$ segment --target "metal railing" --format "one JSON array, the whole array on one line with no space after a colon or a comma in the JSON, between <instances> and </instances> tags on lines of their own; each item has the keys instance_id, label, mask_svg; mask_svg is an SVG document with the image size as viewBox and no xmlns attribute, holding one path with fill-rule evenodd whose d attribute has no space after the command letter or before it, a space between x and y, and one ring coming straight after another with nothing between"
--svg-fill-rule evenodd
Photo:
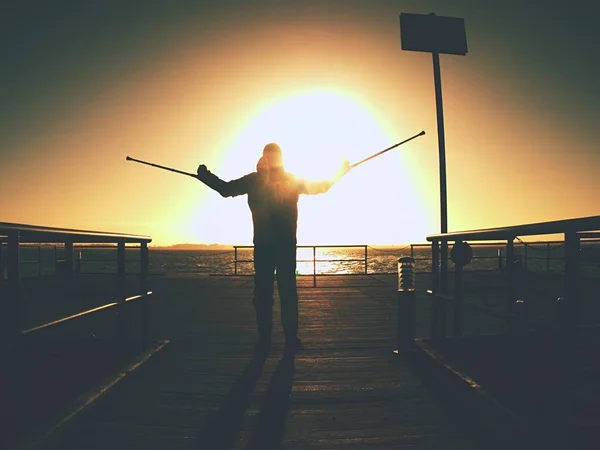
<instances>
[{"instance_id":1,"label":"metal railing","mask_svg":"<svg viewBox=\"0 0 600 450\"><path fill-rule=\"evenodd\" d=\"M48 227L10 223L0 223L0 290L3 302L3 311L0 327L5 342L17 342L21 336L42 330L99 312L114 308L117 310L119 336L124 336L128 325L127 305L140 299L142 306L142 340L144 347L148 342L149 314L148 297L153 293L148 290L148 267L149 261L148 244L152 239L147 236ZM20 247L32 244L59 244L64 246L64 258L60 275L64 277L66 284L75 274L74 244L113 244L117 254L117 292L108 303L27 328L23 326L21 302ZM140 253L139 294L127 297L127 276L125 260L126 248L139 247ZM5 250L7 256L2 255Z\"/></svg>"},{"instance_id":2,"label":"metal railing","mask_svg":"<svg viewBox=\"0 0 600 450\"><path fill-rule=\"evenodd\" d=\"M505 244L506 261L515 261L515 241L521 236L534 236L564 234L564 294L557 303L560 313L556 315L561 319L560 325L566 332L573 332L578 325L580 308L580 295L578 284L582 253L581 243L585 241L597 242L600 238L600 216L588 217L505 227L447 233L427 236L427 240L431 242L432 256L432 273L433 289L427 292L433 299L431 325L431 334L434 339L446 338L447 304L452 305L454 336L462 336L462 306L471 307L485 312L485 309L476 304L471 304L463 302L463 266L455 263L454 280L454 291L451 295L448 291L448 281L441 272L439 262L441 242L452 242L456 243L478 241L494 241L503 240ZM515 264L506 264L505 270L506 296L504 312L497 315L505 319L509 332L527 327L526 300L517 298L516 291L517 280Z\"/></svg>"},{"instance_id":3,"label":"metal railing","mask_svg":"<svg viewBox=\"0 0 600 450\"><path fill-rule=\"evenodd\" d=\"M329 266L324 273L323 267L328 262L334 263L341 274L363 274L376 275L395 274L397 259L403 256L409 256L415 259L416 265L415 270L420 273L431 273L431 244L418 243L401 246L389 246L376 247L368 245L361 245L355 250L344 251L344 246L338 251L332 252L339 254L341 259L332 259L330 254L325 260L318 259L319 251L313 256L317 263L310 259L300 259L299 275L309 275L306 270L308 263L312 263L310 275L315 271L319 274L331 274ZM515 242L515 264L525 270L550 273L561 269L563 241L531 241L529 242ZM62 271L65 263L64 244L23 244L21 255L21 277L41 276ZM78 273L112 273L116 261L110 256L117 244L75 244L74 249L74 271ZM473 249L473 262L464 270L475 271L490 270L505 271L506 259L503 242L493 242L489 243L471 242ZM241 255L234 250L221 252L207 251L206 255L224 257L218 263L213 259L209 264L217 265L218 275L223 275L223 267L231 267L231 275L247 274L244 265L252 262L243 251L252 247L237 246L242 248ZM169 261L176 261L175 255L181 257L181 253L150 250L156 255L152 262L160 270L182 271L181 262L179 267L164 265L162 257L169 254ZM187 272L200 272L199 265L189 258ZM127 263L136 265L137 259L127 247ZM0 278L4 268L0 264ZM323 245L318 247L325 249L331 247ZM225 255L232 257L225 262ZM452 270L450 258L448 267ZM151 274L153 269L152 264L149 269ZM305 246L307 251L312 246ZM589 256L594 250L589 250Z\"/></svg>"},{"instance_id":4,"label":"metal railing","mask_svg":"<svg viewBox=\"0 0 600 450\"><path fill-rule=\"evenodd\" d=\"M433 361L462 386L468 386L472 395L460 397L461 401L470 402L479 406L485 402L494 410L494 422L503 424L499 433L489 428L495 438L503 439L508 435L509 447L519 447L543 436L543 442L558 442L560 447L567 447L575 442L583 442L585 433L582 423L597 404L586 399L593 379L580 374L595 373L597 333L600 329L597 304L598 276L586 276L584 269L593 265L600 269L600 250L596 244L600 237L600 216L487 229L431 235L426 238L432 245L432 289L426 292L431 300L431 339L412 339L414 345L429 362ZM515 264L515 241L521 236L538 236L563 234L562 249L563 263L559 274L550 276L546 274L536 275ZM492 277L479 273L463 273L463 266L469 264L472 250L466 242L504 240L507 265L500 277L501 284L490 287ZM442 243L454 242L451 258L455 266L452 291L440 270L440 248ZM480 290L475 296L463 286L468 276ZM541 408L528 408L528 403L539 405L544 398L552 399ZM453 332L453 340L447 337L449 327Z\"/></svg>"},{"instance_id":5,"label":"metal railing","mask_svg":"<svg viewBox=\"0 0 600 450\"><path fill-rule=\"evenodd\" d=\"M549 240L550 241L527 242L522 241L515 243L515 251L520 248L520 253L515 253L513 263L519 263L526 271L530 266L530 262L534 263L539 262L543 266L546 273L550 273L556 262L564 260L562 256L553 256L553 251L561 248L564 243L563 241ZM473 260L494 260L494 264L490 266L501 272L505 270L507 260L504 248L505 243L500 241L492 242L475 242L469 241L470 246L474 249ZM431 249L431 243L426 244L410 244L410 256L417 261L423 261L432 262L431 253L425 257L419 257L414 250ZM477 248L489 248L496 251L495 255L486 256L478 254ZM534 252L541 252L542 256L536 256ZM600 241L597 237L594 241Z\"/></svg>"},{"instance_id":6,"label":"metal railing","mask_svg":"<svg viewBox=\"0 0 600 450\"><path fill-rule=\"evenodd\" d=\"M317 264L321 262L325 262L329 263L334 262L358 262L364 264L364 272L361 274L368 275L368 245L298 245L296 249L312 249L312 259L297 259L297 263L312 263L313 270L311 274L301 274L313 277L313 287L317 287L317 277L325 274L320 273L317 270ZM362 255L365 255L361 258L335 258L317 259L317 249L323 249L325 248L354 248L363 249ZM239 259L239 249L253 249L255 246L241 245L236 245L234 248L234 275L239 275L238 270L238 263L252 263L254 259ZM343 274L326 274L327 275L345 275Z\"/></svg>"}]
</instances>

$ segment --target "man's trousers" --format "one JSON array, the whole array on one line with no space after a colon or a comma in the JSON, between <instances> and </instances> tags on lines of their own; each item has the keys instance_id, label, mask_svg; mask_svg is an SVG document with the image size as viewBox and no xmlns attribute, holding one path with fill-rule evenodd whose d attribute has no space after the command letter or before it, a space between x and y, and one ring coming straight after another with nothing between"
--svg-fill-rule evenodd
<instances>
[{"instance_id":1,"label":"man's trousers","mask_svg":"<svg viewBox=\"0 0 600 450\"><path fill-rule=\"evenodd\" d=\"M298 299L296 283L296 243L291 243L277 244L262 244L254 246L254 265L255 269L254 282L254 296L253 301L255 309L259 334L266 337L270 337L273 323L274 283L276 274L281 310L281 322L287 339L296 337L298 329Z\"/></svg>"}]
</instances>

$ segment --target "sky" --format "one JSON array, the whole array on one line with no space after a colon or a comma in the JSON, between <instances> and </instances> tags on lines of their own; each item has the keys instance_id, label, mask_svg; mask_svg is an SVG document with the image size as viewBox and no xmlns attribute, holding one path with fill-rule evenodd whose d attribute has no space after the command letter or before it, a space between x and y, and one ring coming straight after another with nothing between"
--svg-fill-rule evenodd
<instances>
[{"instance_id":1,"label":"sky","mask_svg":"<svg viewBox=\"0 0 600 450\"><path fill-rule=\"evenodd\" d=\"M465 19L468 55L440 55L445 128L449 232L598 215L600 143L600 28L596 23L600 7L595 1L389 0L332 0L90 1L64 0L24 2L9 0L0 5L0 223L7 222L150 235L155 245L186 243L250 244L253 229L245 196L224 199L197 180L125 160L128 156L194 173L200 163L227 181L252 172L266 142L278 142L282 147L287 171L315 180L331 175L345 157L354 162L425 130L426 134L354 169L326 194L302 197L299 206L299 244L394 244L424 242L427 235L440 232L439 154L431 53L405 51L401 49L399 13L434 14Z\"/></svg>"}]
</instances>

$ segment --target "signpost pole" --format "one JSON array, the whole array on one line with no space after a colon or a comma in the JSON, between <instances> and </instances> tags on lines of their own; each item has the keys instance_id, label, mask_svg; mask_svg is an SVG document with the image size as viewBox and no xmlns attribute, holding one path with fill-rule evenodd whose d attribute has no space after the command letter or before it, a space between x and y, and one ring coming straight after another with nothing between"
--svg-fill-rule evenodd
<instances>
[{"instance_id":1,"label":"signpost pole","mask_svg":"<svg viewBox=\"0 0 600 450\"><path fill-rule=\"evenodd\" d=\"M441 233L448 233L447 212L447 192L446 169L445 142L442 95L440 62L439 54L467 55L467 46L464 19L458 18L437 16L433 13L427 15L406 13L400 13L400 26L402 46L403 50L426 52L432 53L436 104L438 139L440 183L440 209ZM441 239L440 264L440 289L443 293L447 293L448 283L448 242Z\"/></svg>"},{"instance_id":2,"label":"signpost pole","mask_svg":"<svg viewBox=\"0 0 600 450\"><path fill-rule=\"evenodd\" d=\"M441 76L439 53L433 51L432 55L435 90L438 139L439 161L440 193L440 209L441 233L447 233L448 229L447 208L447 192L446 169L445 142ZM448 242L444 239L441 243L441 248L440 255L441 259L440 266L441 273L440 282L442 292L446 293L448 285Z\"/></svg>"}]
</instances>

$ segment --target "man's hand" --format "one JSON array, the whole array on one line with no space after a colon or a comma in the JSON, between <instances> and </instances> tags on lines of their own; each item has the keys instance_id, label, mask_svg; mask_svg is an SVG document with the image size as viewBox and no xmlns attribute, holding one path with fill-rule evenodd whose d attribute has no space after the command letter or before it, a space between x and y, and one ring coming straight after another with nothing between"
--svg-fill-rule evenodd
<instances>
[{"instance_id":1,"label":"man's hand","mask_svg":"<svg viewBox=\"0 0 600 450\"><path fill-rule=\"evenodd\" d=\"M343 175L345 175L351 170L351 166L349 161L348 159L344 159L342 163L340 169L340 170Z\"/></svg>"},{"instance_id":2,"label":"man's hand","mask_svg":"<svg viewBox=\"0 0 600 450\"><path fill-rule=\"evenodd\" d=\"M205 175L208 171L207 166L203 164L199 166L197 170L197 177L200 179L202 175Z\"/></svg>"},{"instance_id":3,"label":"man's hand","mask_svg":"<svg viewBox=\"0 0 600 450\"><path fill-rule=\"evenodd\" d=\"M340 166L335 176L334 177L334 182L337 182L351 170L351 168L349 160L345 159Z\"/></svg>"}]
</instances>

